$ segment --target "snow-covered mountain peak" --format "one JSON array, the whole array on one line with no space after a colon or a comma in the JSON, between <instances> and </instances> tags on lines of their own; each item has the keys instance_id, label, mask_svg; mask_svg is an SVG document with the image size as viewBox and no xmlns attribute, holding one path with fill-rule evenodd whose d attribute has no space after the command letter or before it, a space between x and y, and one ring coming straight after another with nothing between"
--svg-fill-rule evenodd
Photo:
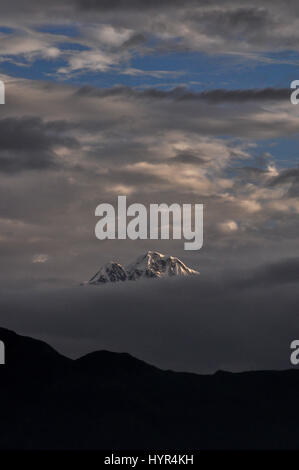
<instances>
[{"instance_id":1,"label":"snow-covered mountain peak","mask_svg":"<svg viewBox=\"0 0 299 470\"><path fill-rule=\"evenodd\" d=\"M127 274L123 266L116 262L110 261L102 267L100 269L88 282L88 284L100 284L108 282L112 282L123 281L127 280Z\"/></svg>"},{"instance_id":2,"label":"snow-covered mountain peak","mask_svg":"<svg viewBox=\"0 0 299 470\"><path fill-rule=\"evenodd\" d=\"M112 282L131 280L136 280L140 278L157 278L179 276L199 275L199 272L188 267L180 260L178 258L171 256L167 256L158 252L148 251L146 253L138 257L135 262L128 265L124 268L121 264L111 261L101 268L87 283L93 285Z\"/></svg>"},{"instance_id":3,"label":"snow-covered mountain peak","mask_svg":"<svg viewBox=\"0 0 299 470\"><path fill-rule=\"evenodd\" d=\"M172 256L167 256L158 252L147 251L147 253L141 256L133 263L127 266L126 270L131 281L143 277L158 278L163 277L178 276L198 275L199 272L189 268L181 261L177 258Z\"/></svg>"}]
</instances>

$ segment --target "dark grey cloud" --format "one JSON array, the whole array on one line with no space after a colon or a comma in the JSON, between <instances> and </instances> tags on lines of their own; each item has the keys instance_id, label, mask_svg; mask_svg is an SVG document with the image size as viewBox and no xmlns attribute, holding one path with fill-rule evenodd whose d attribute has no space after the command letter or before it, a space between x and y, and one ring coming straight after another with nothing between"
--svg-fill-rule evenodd
<instances>
[{"instance_id":1,"label":"dark grey cloud","mask_svg":"<svg viewBox=\"0 0 299 470\"><path fill-rule=\"evenodd\" d=\"M106 142L104 146L94 146L88 153L88 157L102 163L105 162L124 162L128 161L134 162L147 160L151 158L151 155L149 150L145 144L140 142L136 142L133 138L126 142L123 142L121 138L118 142L116 139L111 139L111 141Z\"/></svg>"},{"instance_id":2,"label":"dark grey cloud","mask_svg":"<svg viewBox=\"0 0 299 470\"><path fill-rule=\"evenodd\" d=\"M57 0L51 2L32 0L25 3L18 0L3 4L0 9L2 21L9 26L20 26L60 22L66 17L68 21L88 27L92 24L110 25L116 28L125 28L132 31L132 42L129 41L123 49L125 62L127 57L128 48L140 47L143 54L144 38L153 37L157 39L156 44L147 44L149 54L165 50L182 51L186 50L201 51L216 55L223 54L232 54L235 60L237 53L247 59L254 60L260 58L264 60L262 54L282 50L298 49L298 31L296 20L298 13L298 3L290 0L286 9L281 1L257 0L240 2L240 0L216 0L211 3L209 0L189 0L185 2L178 0L147 1L143 0L66 0L62 3ZM82 40L84 45L84 38L76 38ZM97 50L97 44L93 51Z\"/></svg>"},{"instance_id":3,"label":"dark grey cloud","mask_svg":"<svg viewBox=\"0 0 299 470\"><path fill-rule=\"evenodd\" d=\"M43 122L41 118L37 117L29 117L13 118L5 118L0 120L0 132L1 136L0 147L0 172L9 173L14 173L27 170L38 170L53 169L59 166L52 151L56 146L63 145L72 148L78 145L77 140L64 134L68 127L67 123L61 121Z\"/></svg>"},{"instance_id":4,"label":"dark grey cloud","mask_svg":"<svg viewBox=\"0 0 299 470\"><path fill-rule=\"evenodd\" d=\"M132 35L127 41L125 41L121 47L125 49L128 48L134 48L139 46L143 44L147 41L147 39L145 35L140 33L137 33Z\"/></svg>"},{"instance_id":5,"label":"dark grey cloud","mask_svg":"<svg viewBox=\"0 0 299 470\"><path fill-rule=\"evenodd\" d=\"M248 4L243 7L239 7L223 9L217 8L206 11L196 11L192 13L189 11L186 16L191 22L198 23L199 28L209 33L213 32L215 34L223 37L244 40L247 36L252 37L262 30L270 26L273 22L270 11L261 5L261 7L250 7Z\"/></svg>"},{"instance_id":6,"label":"dark grey cloud","mask_svg":"<svg viewBox=\"0 0 299 470\"><path fill-rule=\"evenodd\" d=\"M247 288L254 286L267 287L271 287L278 285L282 286L285 284L299 283L299 260L298 256L293 258L283 259L267 265L261 267L253 271L248 278L245 278L236 283L236 286Z\"/></svg>"},{"instance_id":7,"label":"dark grey cloud","mask_svg":"<svg viewBox=\"0 0 299 470\"><path fill-rule=\"evenodd\" d=\"M182 8L182 2L179 0L162 0L158 2L155 0L103 0L99 1L95 0L75 0L75 4L82 10L100 10L98 11L107 10L126 10L124 11L133 10L142 10L167 8L175 8L179 7ZM188 0L189 6L196 5L205 5L209 3L207 0Z\"/></svg>"},{"instance_id":8,"label":"dark grey cloud","mask_svg":"<svg viewBox=\"0 0 299 470\"><path fill-rule=\"evenodd\" d=\"M289 168L291 169L282 170L279 174L279 175L271 179L270 183L269 181L269 186L272 187L288 184L289 184L289 188L288 188L286 193L286 197L293 197L295 198L299 196L299 168Z\"/></svg>"},{"instance_id":9,"label":"dark grey cloud","mask_svg":"<svg viewBox=\"0 0 299 470\"><path fill-rule=\"evenodd\" d=\"M219 89L197 92L195 92L184 87L179 87L169 90L162 90L155 88L151 88L143 90L139 90L125 86L117 86L107 89L99 89L89 86L84 86L76 90L75 94L81 96L92 96L102 98L114 96L119 96L150 99L171 99L180 101L205 100L214 103L230 102L237 103L256 101L277 101L290 99L290 89L286 88L245 89L237 89L233 90Z\"/></svg>"},{"instance_id":10,"label":"dark grey cloud","mask_svg":"<svg viewBox=\"0 0 299 470\"><path fill-rule=\"evenodd\" d=\"M188 89L180 87L167 91L158 89L150 89L140 90L128 87L118 86L107 89L98 89L94 87L87 86L74 90L73 99L98 98L109 103L109 98L121 99L121 110L126 105L128 110L132 106L137 111L147 108L147 114L143 113L141 119L136 119L131 112L127 116L125 112L119 115L118 123L114 116L114 129L126 126L127 132L154 132L158 134L173 129L205 135L225 135L257 139L261 138L266 139L286 135L296 134L298 130L297 121L290 116L286 118L286 114L280 109L275 110L275 119L273 119L274 111L270 108L266 110L262 107L264 102L285 102L286 107L290 107L289 96L289 91L276 89L254 90L217 90L201 92L194 92ZM108 114L102 125L110 125ZM228 112L226 104L232 105ZM142 124L144 129L136 129ZM137 101L142 101L144 108ZM261 113L261 119L256 118ZM269 120L264 114L268 114Z\"/></svg>"},{"instance_id":11,"label":"dark grey cloud","mask_svg":"<svg viewBox=\"0 0 299 470\"><path fill-rule=\"evenodd\" d=\"M190 164L201 165L207 162L207 159L199 155L195 152L189 151L181 151L183 152L178 152L175 156L170 159L166 160L170 163L181 163Z\"/></svg>"},{"instance_id":12,"label":"dark grey cloud","mask_svg":"<svg viewBox=\"0 0 299 470\"><path fill-rule=\"evenodd\" d=\"M289 169L288 169L281 171L279 175L272 179L271 184L274 185L284 184L284 183L292 181L297 180L299 179L299 168L291 168Z\"/></svg>"},{"instance_id":13,"label":"dark grey cloud","mask_svg":"<svg viewBox=\"0 0 299 470\"><path fill-rule=\"evenodd\" d=\"M38 289L30 292L20 291L18 296L6 293L0 298L1 316L1 326L14 329L18 332L44 339L64 353L76 357L92 350L106 349L114 351L128 352L155 365L165 368L203 373L210 373L220 369L236 371L252 369L278 369L290 367L290 342L298 336L298 307L299 302L297 286L285 285L265 290L252 286L248 290L236 288L227 282L222 285L214 281L209 283L204 280L173 279L162 281L140 281L127 284L93 287L80 287L68 289Z\"/></svg>"},{"instance_id":14,"label":"dark grey cloud","mask_svg":"<svg viewBox=\"0 0 299 470\"><path fill-rule=\"evenodd\" d=\"M290 96L290 90L287 88L266 88L262 89L249 89L231 90L217 89L209 91L199 93L201 99L205 99L211 102L237 102L262 101L266 101L270 100L272 101L289 100Z\"/></svg>"}]
</instances>

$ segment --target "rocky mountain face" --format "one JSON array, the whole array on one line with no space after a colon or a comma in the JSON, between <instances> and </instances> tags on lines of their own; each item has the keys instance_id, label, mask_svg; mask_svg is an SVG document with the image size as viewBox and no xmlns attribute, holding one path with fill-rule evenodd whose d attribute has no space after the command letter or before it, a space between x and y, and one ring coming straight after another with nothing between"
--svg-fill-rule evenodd
<instances>
[{"instance_id":1,"label":"rocky mountain face","mask_svg":"<svg viewBox=\"0 0 299 470\"><path fill-rule=\"evenodd\" d=\"M171 256L166 256L157 252L148 251L148 252L138 257L136 261L124 267L119 263L111 261L101 268L86 284L96 285L105 283L132 280L136 280L142 278L157 278L179 276L188 276L199 275L199 272L188 267L180 260L178 258Z\"/></svg>"},{"instance_id":2,"label":"rocky mountain face","mask_svg":"<svg viewBox=\"0 0 299 470\"><path fill-rule=\"evenodd\" d=\"M126 281L128 277L126 272L123 266L115 262L110 262L105 265L106 266L101 267L99 271L88 281L88 284L100 284L109 282Z\"/></svg>"}]
</instances>

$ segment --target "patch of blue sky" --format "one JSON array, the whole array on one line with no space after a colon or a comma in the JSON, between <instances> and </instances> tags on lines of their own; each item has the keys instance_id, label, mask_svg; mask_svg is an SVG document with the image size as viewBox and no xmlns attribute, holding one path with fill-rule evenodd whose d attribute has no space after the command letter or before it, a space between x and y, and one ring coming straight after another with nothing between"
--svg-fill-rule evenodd
<instances>
[{"instance_id":1,"label":"patch of blue sky","mask_svg":"<svg viewBox=\"0 0 299 470\"><path fill-rule=\"evenodd\" d=\"M1 26L0 24L0 33L9 34L10 34L14 32L14 29L6 26Z\"/></svg>"},{"instance_id":2,"label":"patch of blue sky","mask_svg":"<svg viewBox=\"0 0 299 470\"><path fill-rule=\"evenodd\" d=\"M260 141L255 142L257 145L253 152L253 154L257 156L261 155L265 153L269 153L273 158L276 164L281 168L288 168L293 167L299 165L299 128L298 130L298 136L286 137L282 137L275 139L267 139Z\"/></svg>"},{"instance_id":3,"label":"patch of blue sky","mask_svg":"<svg viewBox=\"0 0 299 470\"><path fill-rule=\"evenodd\" d=\"M242 167L250 167L255 168L261 166L261 160L265 163L269 160L269 163L273 161L279 169L293 168L299 165L299 153L298 149L299 139L299 134L298 137L287 137L272 139L254 140L255 146L247 149L251 157L250 159L236 158L234 161L226 171L226 176L231 177ZM241 143L242 139L236 139L235 143Z\"/></svg>"},{"instance_id":4,"label":"patch of blue sky","mask_svg":"<svg viewBox=\"0 0 299 470\"><path fill-rule=\"evenodd\" d=\"M217 88L232 89L242 89L276 87L289 87L290 82L298 77L299 54L292 51L287 52L267 55L263 60L248 59L247 57L225 55L213 56L197 52L173 52L165 54L155 54L135 57L132 61L132 67L144 70L160 70L184 72L179 79L182 83L186 82L189 83L191 88L200 89L213 89Z\"/></svg>"},{"instance_id":5,"label":"patch of blue sky","mask_svg":"<svg viewBox=\"0 0 299 470\"><path fill-rule=\"evenodd\" d=\"M35 28L36 31L41 32L52 34L62 35L70 37L74 37L79 36L79 26L75 24L71 24L67 25L65 24L59 25L45 24Z\"/></svg>"},{"instance_id":6,"label":"patch of blue sky","mask_svg":"<svg viewBox=\"0 0 299 470\"><path fill-rule=\"evenodd\" d=\"M21 58L11 57L12 61L0 63L0 70L1 72L17 78L20 78L36 80L49 80L53 78L56 74L57 68L65 66L65 60L61 59L50 60L40 59L35 60L33 63L28 63ZM24 65L19 65L20 63L24 63ZM19 63L14 63L15 60Z\"/></svg>"},{"instance_id":7,"label":"patch of blue sky","mask_svg":"<svg viewBox=\"0 0 299 470\"><path fill-rule=\"evenodd\" d=\"M59 49L63 51L67 50L76 51L81 51L87 50L91 49L87 46L83 45L78 42L62 42L64 43L59 43L55 46Z\"/></svg>"}]
</instances>

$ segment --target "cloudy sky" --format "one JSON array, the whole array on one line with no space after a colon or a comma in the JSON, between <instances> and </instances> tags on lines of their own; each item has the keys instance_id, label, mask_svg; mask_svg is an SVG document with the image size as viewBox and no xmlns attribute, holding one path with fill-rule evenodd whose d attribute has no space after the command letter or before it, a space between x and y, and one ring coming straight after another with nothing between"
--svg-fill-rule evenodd
<instances>
[{"instance_id":1,"label":"cloudy sky","mask_svg":"<svg viewBox=\"0 0 299 470\"><path fill-rule=\"evenodd\" d=\"M239 292L245 309L256 288L262 289L261 316L265 304L273 306L273 290L279 289L284 300L274 306L280 308L282 325L288 290L295 286L299 276L299 249L298 242L299 186L298 147L299 107L290 104L290 82L299 78L299 6L297 1L245 1L107 0L22 1L12 0L0 5L0 78L6 85L6 104L0 106L0 248L2 297L9 312L8 299L22 298L21 306L42 291L65 288L70 296L78 283L92 276L99 266L111 259L126 263L149 248L178 256L189 265L201 271L201 292L205 295L227 282L229 292ZM98 241L94 234L96 205L103 202L116 203L117 195L127 195L129 202L154 203L204 203L204 248L197 252L184 251L182 241ZM224 314L232 311L231 295L224 298L218 306L209 304L208 311ZM24 313L23 330L42 334L39 321ZM42 332L53 343L75 344L75 332L63 332L64 341L57 341L57 333ZM195 316L200 306L197 287L188 287L188 298ZM118 349L117 344L94 337L90 345ZM296 294L292 292L292 306L297 305ZM239 367L249 367L249 357ZM3 326L11 326L7 314ZM23 310L14 306L20 317ZM150 293L142 291L144 300ZM129 340L123 347L129 349Z\"/></svg>"}]
</instances>

